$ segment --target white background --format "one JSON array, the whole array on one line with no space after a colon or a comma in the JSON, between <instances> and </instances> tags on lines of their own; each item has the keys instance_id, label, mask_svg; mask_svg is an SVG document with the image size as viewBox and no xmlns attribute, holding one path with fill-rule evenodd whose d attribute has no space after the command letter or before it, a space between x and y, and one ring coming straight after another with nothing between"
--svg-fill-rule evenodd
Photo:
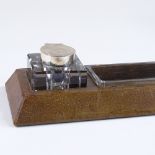
<instances>
[{"instance_id":1,"label":"white background","mask_svg":"<svg viewBox=\"0 0 155 155\"><path fill-rule=\"evenodd\" d=\"M9 107L4 86L5 82L9 78L16 68L26 67L26 54L30 52L39 52L40 46L47 42L59 42L64 43L73 47L77 50L78 55L84 64L100 64L126 62L155 61L155 0L0 0L0 88L0 155L51 155L84 155L88 154L107 155L155 155L155 117L141 117L137 118L121 119L65 124L49 125L30 127L17 128L13 126Z\"/></svg>"}]
</instances>

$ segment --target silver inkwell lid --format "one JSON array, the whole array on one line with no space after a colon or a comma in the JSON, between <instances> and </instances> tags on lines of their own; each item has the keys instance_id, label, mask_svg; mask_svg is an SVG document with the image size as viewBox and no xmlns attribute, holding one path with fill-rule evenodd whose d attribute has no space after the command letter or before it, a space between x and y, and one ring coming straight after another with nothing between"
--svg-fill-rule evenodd
<instances>
[{"instance_id":1,"label":"silver inkwell lid","mask_svg":"<svg viewBox=\"0 0 155 155\"><path fill-rule=\"evenodd\" d=\"M41 50L41 58L44 63L48 65L63 66L65 66L71 64L74 60L75 53L75 49L71 47L67 46L66 45L57 43L58 44L52 43L46 43L45 45L41 47L40 52Z\"/></svg>"}]
</instances>

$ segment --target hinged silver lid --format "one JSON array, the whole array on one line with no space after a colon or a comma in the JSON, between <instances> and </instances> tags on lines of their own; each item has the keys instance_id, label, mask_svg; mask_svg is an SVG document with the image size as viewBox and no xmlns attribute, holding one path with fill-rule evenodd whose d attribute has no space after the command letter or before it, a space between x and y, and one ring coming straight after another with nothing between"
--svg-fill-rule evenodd
<instances>
[{"instance_id":1,"label":"hinged silver lid","mask_svg":"<svg viewBox=\"0 0 155 155\"><path fill-rule=\"evenodd\" d=\"M50 44L48 43L43 46L42 46L40 50L41 50L41 55L42 61L49 64L49 63L59 66L64 66L64 65L72 63L72 62L74 58L75 53L75 49L71 47L67 46L63 44L57 44L59 43L53 44L55 43Z\"/></svg>"}]
</instances>

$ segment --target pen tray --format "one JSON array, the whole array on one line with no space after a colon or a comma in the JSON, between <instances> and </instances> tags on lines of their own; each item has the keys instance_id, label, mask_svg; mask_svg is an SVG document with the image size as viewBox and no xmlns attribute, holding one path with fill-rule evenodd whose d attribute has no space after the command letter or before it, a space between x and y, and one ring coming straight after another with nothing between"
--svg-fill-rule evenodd
<instances>
[{"instance_id":1,"label":"pen tray","mask_svg":"<svg viewBox=\"0 0 155 155\"><path fill-rule=\"evenodd\" d=\"M36 125L43 124L70 122L81 121L106 119L113 118L118 118L138 116L155 115L155 62L149 62L147 63L123 64L101 65L92 65L86 66L88 73L88 80L86 88L74 88L63 90L46 90L36 91L32 90L27 76L28 68L17 69L14 73L6 83L6 89L8 97L12 115L13 121L16 126Z\"/></svg>"}]
</instances>

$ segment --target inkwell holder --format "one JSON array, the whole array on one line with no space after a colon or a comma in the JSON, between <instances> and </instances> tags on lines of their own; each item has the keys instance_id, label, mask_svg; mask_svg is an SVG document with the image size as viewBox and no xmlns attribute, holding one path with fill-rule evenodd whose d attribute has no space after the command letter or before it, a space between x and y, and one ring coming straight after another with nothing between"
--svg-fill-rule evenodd
<instances>
[{"instance_id":1,"label":"inkwell holder","mask_svg":"<svg viewBox=\"0 0 155 155\"><path fill-rule=\"evenodd\" d=\"M41 47L40 53L31 53L27 55L28 64L27 68L17 69L6 83L6 90L12 115L13 121L16 126L38 125L45 124L58 123L93 120L98 120L114 118L120 118L138 116L155 115L155 62L151 62L118 64L83 65L77 55L75 50L71 47L61 44L48 43Z\"/></svg>"}]
</instances>

